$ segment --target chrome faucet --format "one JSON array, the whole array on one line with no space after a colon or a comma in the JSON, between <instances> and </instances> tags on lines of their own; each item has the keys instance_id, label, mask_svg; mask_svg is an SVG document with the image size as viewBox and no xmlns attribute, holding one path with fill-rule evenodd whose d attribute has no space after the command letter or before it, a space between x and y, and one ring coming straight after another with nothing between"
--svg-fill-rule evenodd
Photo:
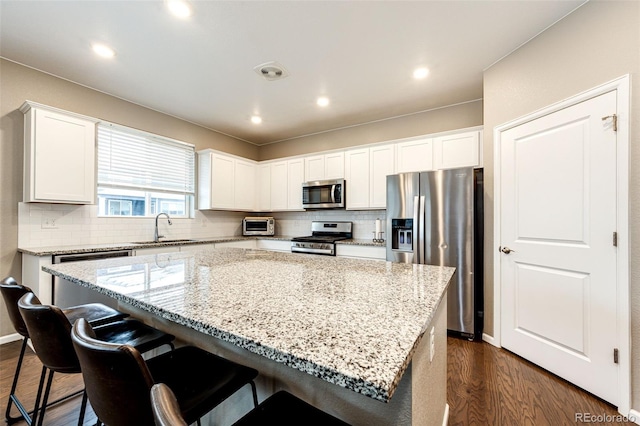
<instances>
[{"instance_id":1,"label":"chrome faucet","mask_svg":"<svg viewBox=\"0 0 640 426\"><path fill-rule=\"evenodd\" d=\"M167 217L169 226L173 224L172 223L170 216L166 213L162 212L157 215L155 219L155 227L154 238L154 242L159 242L160 238L164 237L163 235L159 235L158 232L158 220L161 215L165 215Z\"/></svg>"}]
</instances>

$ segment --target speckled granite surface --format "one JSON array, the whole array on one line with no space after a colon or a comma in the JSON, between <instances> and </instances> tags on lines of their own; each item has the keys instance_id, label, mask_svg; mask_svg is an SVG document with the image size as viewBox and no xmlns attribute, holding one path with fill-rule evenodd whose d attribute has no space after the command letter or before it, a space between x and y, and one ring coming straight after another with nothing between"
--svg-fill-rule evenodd
<instances>
[{"instance_id":1,"label":"speckled granite surface","mask_svg":"<svg viewBox=\"0 0 640 426\"><path fill-rule=\"evenodd\" d=\"M408 366L419 340L430 323L454 272L453 268L318 256L300 256L295 254L243 249L223 248L189 253L173 253L44 266L43 270L105 294L167 319L229 342L255 353L381 401L389 400Z\"/></svg>"}]
</instances>

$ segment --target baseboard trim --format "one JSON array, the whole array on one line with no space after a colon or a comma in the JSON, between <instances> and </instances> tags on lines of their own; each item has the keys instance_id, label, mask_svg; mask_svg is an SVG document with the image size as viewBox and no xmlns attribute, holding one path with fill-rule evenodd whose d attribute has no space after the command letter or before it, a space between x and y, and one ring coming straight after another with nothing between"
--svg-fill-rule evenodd
<instances>
[{"instance_id":1,"label":"baseboard trim","mask_svg":"<svg viewBox=\"0 0 640 426\"><path fill-rule=\"evenodd\" d=\"M636 424L640 425L640 411L632 409L629 412L628 416L629 421L635 422Z\"/></svg>"},{"instance_id":2,"label":"baseboard trim","mask_svg":"<svg viewBox=\"0 0 640 426\"><path fill-rule=\"evenodd\" d=\"M482 338L482 340L496 347L500 347L500 345L499 345L494 337L489 335L485 333L483 333Z\"/></svg>"},{"instance_id":3,"label":"baseboard trim","mask_svg":"<svg viewBox=\"0 0 640 426\"><path fill-rule=\"evenodd\" d=\"M21 335L17 333L13 333L13 334L6 335L4 336L0 336L0 345L23 339Z\"/></svg>"},{"instance_id":4,"label":"baseboard trim","mask_svg":"<svg viewBox=\"0 0 640 426\"><path fill-rule=\"evenodd\" d=\"M448 424L449 412L450 408L447 402L445 405L445 410L444 412L442 426L447 426Z\"/></svg>"}]
</instances>

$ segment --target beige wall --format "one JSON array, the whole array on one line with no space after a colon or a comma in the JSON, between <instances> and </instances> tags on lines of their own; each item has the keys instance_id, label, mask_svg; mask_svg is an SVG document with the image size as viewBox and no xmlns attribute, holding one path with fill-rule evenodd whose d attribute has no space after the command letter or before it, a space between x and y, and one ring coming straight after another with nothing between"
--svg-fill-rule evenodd
<instances>
[{"instance_id":1,"label":"beige wall","mask_svg":"<svg viewBox=\"0 0 640 426\"><path fill-rule=\"evenodd\" d=\"M415 136L482 125L482 100L475 101L401 117L336 130L289 140L260 147L260 160L266 160L288 156L342 148Z\"/></svg>"},{"instance_id":2,"label":"beige wall","mask_svg":"<svg viewBox=\"0 0 640 426\"><path fill-rule=\"evenodd\" d=\"M211 148L253 159L258 159L258 147L178 119L122 100L105 94L2 59L0 59L0 168L1 172L0 199L0 276L12 275L19 279L21 275L21 257L17 252L18 230L18 202L22 201L23 114L17 110L25 100L29 100L151 132L194 144L197 149ZM0 303L0 336L15 333L8 319L4 303Z\"/></svg>"},{"instance_id":3,"label":"beige wall","mask_svg":"<svg viewBox=\"0 0 640 426\"><path fill-rule=\"evenodd\" d=\"M495 248L500 242L493 242L493 128L499 125L579 93L626 74L631 74L632 98L630 145L630 255L631 275L632 339L636 344L632 354L632 381L633 391L632 408L640 409L640 350L637 343L640 339L640 263L637 256L640 252L640 224L636 219L640 214L640 169L633 166L640 161L640 109L640 23L640 1L591 1L486 71L484 77L484 143L486 227L485 253L487 257L486 290L486 333L493 335L493 276L492 265Z\"/></svg>"}]
</instances>

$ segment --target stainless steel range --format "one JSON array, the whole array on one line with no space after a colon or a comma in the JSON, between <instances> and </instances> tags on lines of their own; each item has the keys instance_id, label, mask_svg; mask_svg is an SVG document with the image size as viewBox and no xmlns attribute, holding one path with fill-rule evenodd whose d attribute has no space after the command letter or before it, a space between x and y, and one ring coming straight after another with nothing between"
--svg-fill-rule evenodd
<instances>
[{"instance_id":1,"label":"stainless steel range","mask_svg":"<svg viewBox=\"0 0 640 426\"><path fill-rule=\"evenodd\" d=\"M352 222L334 222L312 221L312 236L298 237L292 239L291 248L292 252L326 255L335 256L335 242L338 241L352 238Z\"/></svg>"}]
</instances>

